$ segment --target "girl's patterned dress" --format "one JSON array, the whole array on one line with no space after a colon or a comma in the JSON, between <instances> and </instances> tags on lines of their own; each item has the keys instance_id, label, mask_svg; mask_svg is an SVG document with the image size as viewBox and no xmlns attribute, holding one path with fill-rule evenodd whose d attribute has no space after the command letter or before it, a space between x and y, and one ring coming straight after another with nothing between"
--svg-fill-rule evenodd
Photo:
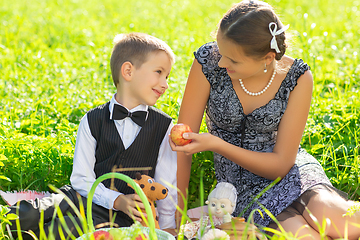
<instances>
[{"instance_id":1,"label":"girl's patterned dress","mask_svg":"<svg viewBox=\"0 0 360 240\"><path fill-rule=\"evenodd\" d=\"M300 59L295 60L278 90L274 98L265 105L248 114L244 114L242 106L233 87L232 82L225 68L221 68L217 65L221 57L216 42L211 42L200 47L194 54L196 59L202 66L202 71L211 85L209 97L206 108L206 121L209 132L234 145L250 150L260 152L272 152L277 138L278 127L287 106L290 92L296 87L298 78L310 67ZM318 185L326 186L330 189L334 189L331 184L322 167L317 160L303 149L299 147L295 165L290 170L286 176L279 182L267 191L257 200L275 216L279 214L295 201L308 189ZM254 174L222 156L214 152L214 166L218 182L230 182L236 187L238 194L236 208L232 216L238 216L259 193L273 181ZM263 219L258 212L254 214L254 222L263 226L268 226L272 219L263 211ZM242 216L248 218L251 211L261 207L255 202Z\"/></svg>"}]
</instances>

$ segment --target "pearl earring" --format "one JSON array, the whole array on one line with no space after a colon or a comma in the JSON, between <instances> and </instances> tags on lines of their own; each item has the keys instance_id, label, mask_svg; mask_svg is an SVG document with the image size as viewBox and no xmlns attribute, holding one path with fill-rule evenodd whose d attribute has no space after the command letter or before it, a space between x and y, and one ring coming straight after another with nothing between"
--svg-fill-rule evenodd
<instances>
[{"instance_id":1,"label":"pearl earring","mask_svg":"<svg viewBox=\"0 0 360 240\"><path fill-rule=\"evenodd\" d=\"M264 73L267 73L266 62L265 64Z\"/></svg>"}]
</instances>

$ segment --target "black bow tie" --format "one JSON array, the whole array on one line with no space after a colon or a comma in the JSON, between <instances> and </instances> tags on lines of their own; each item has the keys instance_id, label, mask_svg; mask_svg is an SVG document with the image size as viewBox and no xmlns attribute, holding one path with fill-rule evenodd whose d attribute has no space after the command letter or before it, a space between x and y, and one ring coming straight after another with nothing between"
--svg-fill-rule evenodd
<instances>
[{"instance_id":1,"label":"black bow tie","mask_svg":"<svg viewBox=\"0 0 360 240\"><path fill-rule=\"evenodd\" d=\"M130 112L124 107L120 105L116 104L115 103L113 109L112 118L115 120L121 120L127 117L130 117L134 123L135 122L137 125L142 126L145 124L145 123L148 112L146 111L140 111Z\"/></svg>"}]
</instances>

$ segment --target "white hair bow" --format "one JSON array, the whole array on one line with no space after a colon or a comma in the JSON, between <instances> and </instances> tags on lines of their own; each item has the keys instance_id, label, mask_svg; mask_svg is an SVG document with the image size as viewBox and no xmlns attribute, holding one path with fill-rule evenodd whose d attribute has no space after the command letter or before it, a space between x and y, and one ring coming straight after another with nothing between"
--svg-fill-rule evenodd
<instances>
[{"instance_id":1,"label":"white hair bow","mask_svg":"<svg viewBox=\"0 0 360 240\"><path fill-rule=\"evenodd\" d=\"M271 22L270 24L269 22L269 28L270 32L273 37L270 44L271 49L275 49L277 53L280 53L276 39L276 35L278 35L282 33L288 29L289 27L289 25L287 25L281 29L277 30L277 24L275 22ZM274 27L272 30L272 26L274 25Z\"/></svg>"}]
</instances>

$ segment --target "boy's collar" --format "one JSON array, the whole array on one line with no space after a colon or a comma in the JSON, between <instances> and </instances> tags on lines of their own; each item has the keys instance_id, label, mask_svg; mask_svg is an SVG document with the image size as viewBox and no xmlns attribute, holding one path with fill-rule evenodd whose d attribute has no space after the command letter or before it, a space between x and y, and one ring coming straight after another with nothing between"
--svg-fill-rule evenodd
<instances>
[{"instance_id":1,"label":"boy's collar","mask_svg":"<svg viewBox=\"0 0 360 240\"><path fill-rule=\"evenodd\" d=\"M109 107L110 115L110 119L112 119L112 115L113 109L114 104L116 104L120 105L124 107L129 111L131 112L138 111L148 111L148 105L141 104L135 107L136 108L129 109L124 106L118 102L117 102L115 98L116 94L115 93L110 101Z\"/></svg>"}]
</instances>

